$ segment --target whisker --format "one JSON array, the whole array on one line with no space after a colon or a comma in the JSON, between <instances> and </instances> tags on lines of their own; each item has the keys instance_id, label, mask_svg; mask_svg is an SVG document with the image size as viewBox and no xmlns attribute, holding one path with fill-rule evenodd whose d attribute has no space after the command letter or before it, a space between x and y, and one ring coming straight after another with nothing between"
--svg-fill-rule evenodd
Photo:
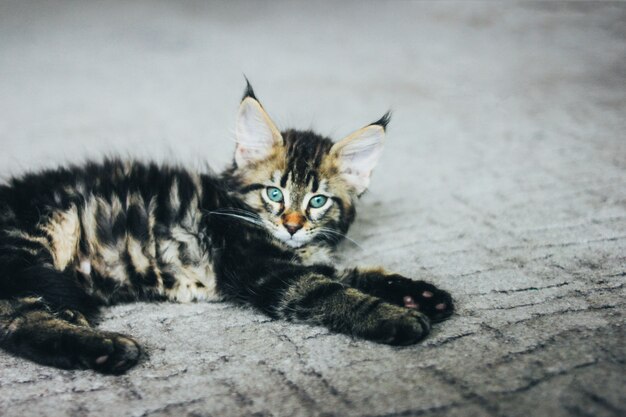
<instances>
[{"instance_id":1,"label":"whisker","mask_svg":"<svg viewBox=\"0 0 626 417\"><path fill-rule=\"evenodd\" d=\"M319 232L324 235L325 235L330 238L329 234L344 238L352 243L360 249L363 250L365 249L357 242L353 239L347 236L346 235L329 228L323 227L319 227Z\"/></svg>"},{"instance_id":2,"label":"whisker","mask_svg":"<svg viewBox=\"0 0 626 417\"><path fill-rule=\"evenodd\" d=\"M218 209L211 212L237 212L242 213L249 214L253 216L258 217L258 214L252 211L234 207L230 207L226 208Z\"/></svg>"},{"instance_id":3,"label":"whisker","mask_svg":"<svg viewBox=\"0 0 626 417\"><path fill-rule=\"evenodd\" d=\"M204 210L205 213L212 214L235 214L242 215L249 218L257 220L260 220L260 216L256 213L246 210L235 208L226 208L222 209L218 209L213 211L208 211Z\"/></svg>"},{"instance_id":4,"label":"whisker","mask_svg":"<svg viewBox=\"0 0 626 417\"><path fill-rule=\"evenodd\" d=\"M259 220L248 217L236 214L231 213L211 212L207 212L205 213L211 215L213 214L218 215L235 218L242 220L257 226L263 227L265 225Z\"/></svg>"}]
</instances>

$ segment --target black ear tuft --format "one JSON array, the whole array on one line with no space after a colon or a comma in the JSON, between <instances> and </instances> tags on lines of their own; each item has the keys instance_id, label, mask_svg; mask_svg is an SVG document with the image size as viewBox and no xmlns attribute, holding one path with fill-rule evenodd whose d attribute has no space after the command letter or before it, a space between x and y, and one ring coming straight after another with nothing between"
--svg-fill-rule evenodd
<instances>
[{"instance_id":1,"label":"black ear tuft","mask_svg":"<svg viewBox=\"0 0 626 417\"><path fill-rule=\"evenodd\" d=\"M385 130L391 118L391 111L388 111L378 120L370 124L371 125L378 125L382 127Z\"/></svg>"},{"instance_id":2,"label":"black ear tuft","mask_svg":"<svg viewBox=\"0 0 626 417\"><path fill-rule=\"evenodd\" d=\"M242 102L245 98L250 97L258 101L258 100L255 95L254 91L247 77L244 74L244 78L246 82L246 89L244 94L242 98Z\"/></svg>"}]
</instances>

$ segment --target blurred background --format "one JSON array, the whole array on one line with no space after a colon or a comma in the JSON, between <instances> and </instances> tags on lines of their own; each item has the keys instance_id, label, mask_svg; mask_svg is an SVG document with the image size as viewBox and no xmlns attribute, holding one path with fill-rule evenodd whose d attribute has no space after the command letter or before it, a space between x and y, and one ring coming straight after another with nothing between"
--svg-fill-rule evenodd
<instances>
[{"instance_id":1,"label":"blurred background","mask_svg":"<svg viewBox=\"0 0 626 417\"><path fill-rule=\"evenodd\" d=\"M291 2L249 1L0 1L0 179L25 171L114 154L179 163L191 168L220 170L232 160L235 114L248 76L259 98L280 128L311 128L337 139L393 110L386 148L350 236L361 244L344 246L344 264L377 265L435 282L456 296L459 315L437 327L426 343L403 351L325 333L319 329L267 321L260 316L215 305L118 307L109 311L104 327L134 334L147 345L152 358L124 379L104 382L98 375L51 370L0 354L0 414L22 416L48 408L51 414L214 415L440 415L618 415L624 412L624 318L626 241L626 2L450 2L378 1ZM110 398L125 399L112 406Z\"/></svg>"},{"instance_id":2,"label":"blurred background","mask_svg":"<svg viewBox=\"0 0 626 417\"><path fill-rule=\"evenodd\" d=\"M496 136L514 143L540 136L557 121L567 126L568 118L586 119L600 100L608 104L622 100L625 73L623 33L623 8L620 4L575 2L565 5L552 2L515 4L463 2L230 2L100 1L0 1L0 137L3 147L0 164L4 172L111 151L154 157L206 161L219 168L231 157L234 116L244 86L243 73L249 77L260 98L280 127L311 127L337 138L377 118L389 108L394 110L388 153L401 160L392 166L399 175L410 161L414 169L423 156L445 163L446 156L439 148L454 154L460 141L478 142L480 137ZM602 113L607 124L619 123L618 115ZM418 154L405 152L409 146ZM584 135L581 131L562 134Z\"/></svg>"}]
</instances>

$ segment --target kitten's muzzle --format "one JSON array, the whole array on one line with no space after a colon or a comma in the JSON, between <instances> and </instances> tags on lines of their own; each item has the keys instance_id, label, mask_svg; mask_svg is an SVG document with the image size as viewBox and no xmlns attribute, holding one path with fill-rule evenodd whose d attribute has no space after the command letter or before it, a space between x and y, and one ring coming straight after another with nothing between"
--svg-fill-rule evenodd
<instances>
[{"instance_id":1,"label":"kitten's muzzle","mask_svg":"<svg viewBox=\"0 0 626 417\"><path fill-rule=\"evenodd\" d=\"M290 225L286 224L284 225L288 232L293 236L298 230L302 228L302 225Z\"/></svg>"},{"instance_id":2,"label":"kitten's muzzle","mask_svg":"<svg viewBox=\"0 0 626 417\"><path fill-rule=\"evenodd\" d=\"M293 213L286 214L282 216L283 225L286 229L292 236L299 230L303 227L306 219L302 214L295 212L291 212Z\"/></svg>"}]
</instances>

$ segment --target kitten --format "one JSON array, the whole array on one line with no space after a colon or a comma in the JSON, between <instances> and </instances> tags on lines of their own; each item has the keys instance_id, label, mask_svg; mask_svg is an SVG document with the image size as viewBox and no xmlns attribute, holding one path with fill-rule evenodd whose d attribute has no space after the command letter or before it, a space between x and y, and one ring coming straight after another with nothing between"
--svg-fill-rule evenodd
<instances>
[{"instance_id":1,"label":"kitten","mask_svg":"<svg viewBox=\"0 0 626 417\"><path fill-rule=\"evenodd\" d=\"M90 368L103 373L122 373L137 363L142 349L127 335L98 330L93 323L101 306L138 300L200 301L217 299L250 305L272 317L316 325L377 342L398 345L414 344L427 335L431 324L453 314L452 297L430 284L377 270L352 269L341 271L332 266L331 255L355 218L355 200L365 192L382 149L389 114L336 143L310 131L278 130L248 85L238 113L234 164L220 176L200 174L175 166L161 166L117 159L24 175L0 187L0 346L9 352L44 364L65 368Z\"/></svg>"}]
</instances>

